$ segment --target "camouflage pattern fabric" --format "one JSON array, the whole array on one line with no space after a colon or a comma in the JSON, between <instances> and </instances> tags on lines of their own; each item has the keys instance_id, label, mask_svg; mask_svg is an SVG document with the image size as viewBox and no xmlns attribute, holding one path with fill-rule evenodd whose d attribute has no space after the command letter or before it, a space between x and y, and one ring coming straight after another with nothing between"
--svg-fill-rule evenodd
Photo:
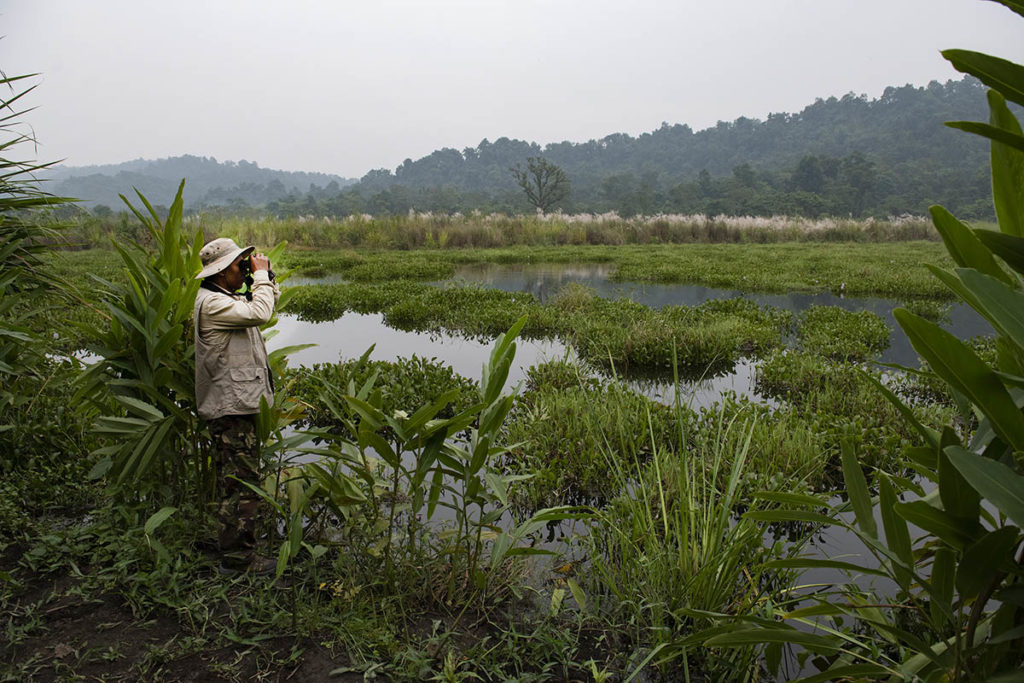
<instances>
[{"instance_id":1,"label":"camouflage pattern fabric","mask_svg":"<svg viewBox=\"0 0 1024 683\"><path fill-rule=\"evenodd\" d=\"M229 559L234 557L243 562L254 551L256 544L256 528L261 516L262 499L240 481L259 485L259 449L255 426L255 415L230 415L213 419L208 422L217 468L217 492L220 502L217 514L219 550Z\"/></svg>"}]
</instances>

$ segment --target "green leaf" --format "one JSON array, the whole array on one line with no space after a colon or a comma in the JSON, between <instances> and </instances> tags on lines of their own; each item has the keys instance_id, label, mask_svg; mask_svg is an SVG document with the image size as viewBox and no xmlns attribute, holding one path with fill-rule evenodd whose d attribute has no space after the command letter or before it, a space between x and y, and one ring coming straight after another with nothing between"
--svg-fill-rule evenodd
<instances>
[{"instance_id":1,"label":"green leaf","mask_svg":"<svg viewBox=\"0 0 1024 683\"><path fill-rule=\"evenodd\" d=\"M766 562L764 566L774 568L819 569L832 569L859 574L867 574L881 576L887 576L885 571L866 567L852 563L836 560L812 558L792 558L790 559L779 559Z\"/></svg>"},{"instance_id":2,"label":"green leaf","mask_svg":"<svg viewBox=\"0 0 1024 683\"><path fill-rule=\"evenodd\" d=\"M808 522L826 525L833 525L837 523L836 520L824 515L804 510L794 510L780 509L778 510L757 510L748 512L743 515L744 518L760 521L775 522Z\"/></svg>"},{"instance_id":3,"label":"green leaf","mask_svg":"<svg viewBox=\"0 0 1024 683\"><path fill-rule=\"evenodd\" d=\"M891 389L880 382L873 374L860 370L861 375L876 386L880 392L898 411L911 426L921 435L925 442L931 445L932 450L937 449L939 442L939 434L935 430L925 426L918 419L915 413L896 396Z\"/></svg>"},{"instance_id":4,"label":"green leaf","mask_svg":"<svg viewBox=\"0 0 1024 683\"><path fill-rule=\"evenodd\" d=\"M958 49L943 50L942 55L959 71L973 75L987 85L1000 93L1006 98L1024 106L1024 67L1004 59L973 51Z\"/></svg>"},{"instance_id":5,"label":"green leaf","mask_svg":"<svg viewBox=\"0 0 1024 683\"><path fill-rule=\"evenodd\" d=\"M968 226L957 219L943 207L935 205L929 208L934 224L941 236L950 255L956 264L962 267L973 268L1009 283L1010 279L994 259L991 252Z\"/></svg>"},{"instance_id":6,"label":"green leaf","mask_svg":"<svg viewBox=\"0 0 1024 683\"><path fill-rule=\"evenodd\" d=\"M1006 262L1012 268L1020 273L1024 273L1024 238L1019 238L1005 232L975 228L974 232L980 241L994 254Z\"/></svg>"},{"instance_id":7,"label":"green leaf","mask_svg":"<svg viewBox=\"0 0 1024 683\"><path fill-rule=\"evenodd\" d=\"M147 536L152 534L161 524L179 509L171 506L167 506L162 508L148 518L144 526L144 532Z\"/></svg>"},{"instance_id":8,"label":"green leaf","mask_svg":"<svg viewBox=\"0 0 1024 683\"><path fill-rule=\"evenodd\" d=\"M877 526L873 514L873 505L865 477L855 454L853 444L847 439L843 439L841 443L841 456L843 473L850 501L854 510L858 526L863 533L873 538L877 538Z\"/></svg>"},{"instance_id":9,"label":"green leaf","mask_svg":"<svg viewBox=\"0 0 1024 683\"><path fill-rule=\"evenodd\" d=\"M896 512L907 521L932 534L954 548L960 549L971 542L977 529L977 522L971 523L931 506L923 501L915 501L907 503L899 503L895 505Z\"/></svg>"},{"instance_id":10,"label":"green leaf","mask_svg":"<svg viewBox=\"0 0 1024 683\"><path fill-rule=\"evenodd\" d=\"M930 604L930 615L934 626L938 631L953 618L952 610L955 580L955 557L953 551L948 548L938 548L935 553L930 580L933 598Z\"/></svg>"},{"instance_id":11,"label":"green leaf","mask_svg":"<svg viewBox=\"0 0 1024 683\"><path fill-rule=\"evenodd\" d=\"M752 494L752 499L792 505L800 505L818 508L822 508L827 506L827 502L819 498L812 495L795 493L771 491L759 491Z\"/></svg>"},{"instance_id":12,"label":"green leaf","mask_svg":"<svg viewBox=\"0 0 1024 683\"><path fill-rule=\"evenodd\" d=\"M939 450L939 495L944 510L951 515L968 519L977 519L980 508L980 497L975 489L969 485L959 472L950 462L944 451ZM944 431L942 448L960 446L959 440L948 426Z\"/></svg>"},{"instance_id":13,"label":"green leaf","mask_svg":"<svg viewBox=\"0 0 1024 683\"><path fill-rule=\"evenodd\" d=\"M705 641L708 647L739 647L767 643L788 643L797 644L816 652L834 652L841 648L836 640L790 628L757 628L753 629L744 629L714 636Z\"/></svg>"},{"instance_id":14,"label":"green leaf","mask_svg":"<svg viewBox=\"0 0 1024 683\"><path fill-rule=\"evenodd\" d=\"M895 508L899 501L889 477L883 474L879 478L879 505L887 546L899 559L906 567L913 567L912 543L906 521L896 513ZM898 582L902 588L906 589L912 580L912 576L909 570L902 567L895 566L895 574Z\"/></svg>"},{"instance_id":15,"label":"green leaf","mask_svg":"<svg viewBox=\"0 0 1024 683\"><path fill-rule=\"evenodd\" d=\"M1018 135L986 123L967 121L953 121L951 122L944 122L946 126L981 136L1024 151L1024 135Z\"/></svg>"},{"instance_id":16,"label":"green leaf","mask_svg":"<svg viewBox=\"0 0 1024 683\"><path fill-rule=\"evenodd\" d=\"M1024 152L995 140L991 140L991 168L993 199L1000 231L1018 237L1024 237ZM999 93L989 91L990 123L994 126L1020 136L1022 132L1019 123L1007 106L1005 101ZM1018 67L1023 74L1024 67ZM1024 84L1024 81L1018 81L1018 85Z\"/></svg>"},{"instance_id":17,"label":"green leaf","mask_svg":"<svg viewBox=\"0 0 1024 683\"><path fill-rule=\"evenodd\" d=\"M98 461L91 469L87 475L87 480L94 481L103 478L110 470L113 465L113 459L106 457Z\"/></svg>"},{"instance_id":18,"label":"green leaf","mask_svg":"<svg viewBox=\"0 0 1024 683\"><path fill-rule=\"evenodd\" d=\"M1020 625L1002 633L997 636L992 638L989 642L993 645L1012 641L1024 638L1024 625ZM1023 680L1019 676L1017 680Z\"/></svg>"},{"instance_id":19,"label":"green leaf","mask_svg":"<svg viewBox=\"0 0 1024 683\"><path fill-rule=\"evenodd\" d=\"M286 541L281 544L278 554L275 575L278 579L282 576L287 567L290 556L290 543Z\"/></svg>"},{"instance_id":20,"label":"green leaf","mask_svg":"<svg viewBox=\"0 0 1024 683\"><path fill-rule=\"evenodd\" d=\"M158 409L147 403L129 396L118 395L114 398L124 406L131 413L133 413L145 419L154 420L161 420L166 416L158 410Z\"/></svg>"},{"instance_id":21,"label":"green leaf","mask_svg":"<svg viewBox=\"0 0 1024 683\"><path fill-rule=\"evenodd\" d=\"M983 497L1020 527L1024 527L1024 478L1002 463L971 453L960 447L945 448L944 453L967 481Z\"/></svg>"},{"instance_id":22,"label":"green leaf","mask_svg":"<svg viewBox=\"0 0 1024 683\"><path fill-rule=\"evenodd\" d=\"M990 0L1005 6L1014 12L1024 17L1024 3L1020 0Z\"/></svg>"},{"instance_id":23,"label":"green leaf","mask_svg":"<svg viewBox=\"0 0 1024 683\"><path fill-rule=\"evenodd\" d=\"M973 544L967 547L957 568L956 577L956 587L962 598L967 599L975 597L991 582L997 579L1002 567L1013 560L1013 552L1020 540L1020 529L1009 525L986 534Z\"/></svg>"},{"instance_id":24,"label":"green leaf","mask_svg":"<svg viewBox=\"0 0 1024 683\"><path fill-rule=\"evenodd\" d=\"M1024 351L1024 292L1015 290L999 281L970 269L957 269L956 272L963 284L972 294L980 313L989 321L998 333L1005 336Z\"/></svg>"},{"instance_id":25,"label":"green leaf","mask_svg":"<svg viewBox=\"0 0 1024 683\"><path fill-rule=\"evenodd\" d=\"M977 355L971 348L940 327L908 312L904 309L896 309L892 313L908 337L916 351L929 363L936 373L956 390L964 394L991 420L993 428L999 436L1017 450L1024 450L1024 417L998 377Z\"/></svg>"},{"instance_id":26,"label":"green leaf","mask_svg":"<svg viewBox=\"0 0 1024 683\"><path fill-rule=\"evenodd\" d=\"M883 680L894 672L879 664L868 663L834 666L818 674L799 679L800 683L826 683L830 681L845 680Z\"/></svg>"},{"instance_id":27,"label":"green leaf","mask_svg":"<svg viewBox=\"0 0 1024 683\"><path fill-rule=\"evenodd\" d=\"M587 602L585 593L579 585L574 579L568 578L566 582L581 612L585 614L587 611Z\"/></svg>"}]
</instances>

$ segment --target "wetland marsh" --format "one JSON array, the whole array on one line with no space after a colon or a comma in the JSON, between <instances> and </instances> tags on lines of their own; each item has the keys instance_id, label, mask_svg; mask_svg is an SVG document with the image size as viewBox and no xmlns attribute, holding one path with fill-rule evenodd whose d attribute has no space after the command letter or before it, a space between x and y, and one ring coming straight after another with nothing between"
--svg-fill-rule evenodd
<instances>
[{"instance_id":1,"label":"wetland marsh","mask_svg":"<svg viewBox=\"0 0 1024 683\"><path fill-rule=\"evenodd\" d=\"M375 466L362 474L350 455L322 461L332 477L365 476L374 503L335 508L328 497L303 514L305 545L289 572L307 616L329 630L338 628L323 609L363 620L378 633L358 636L345 656L361 662L360 648L390 632L375 604L389 590L396 604L437 614L445 634L463 633L466 655L498 677L513 656L507 629L533 628L539 660L550 661L556 648L570 648L564 671L576 671L587 660L613 670L636 670L638 654L673 645L683 634L711 623L698 614L731 605L750 610L792 575L767 563L808 550L830 557L851 551L845 539L835 546L800 525L762 525L738 516L739 511L769 509L751 497L757 491L830 493L839 485L839 441L852 438L864 466L906 469L901 453L920 439L891 405L879 400L871 376L911 399L917 419L937 428L954 416L953 400L934 384L875 364L880 361L918 367L918 359L895 331L890 310L907 304L939 319L959 336L972 338L985 328L926 283L925 260L944 261L935 243L811 244L510 248L493 250L284 252L287 299L267 343L272 350L315 344L290 351L281 390L305 407L289 429L311 430L324 445L345 439ZM491 439L509 445L483 461L486 475L459 474L447 460L443 479L422 481L423 448L385 428L391 446L359 435L369 407L342 398L370 380L377 390L373 411L402 423L444 395L435 419L453 420L479 400L496 339L519 321L523 325L501 389L519 390ZM478 578L493 587L474 597L471 609L500 625L500 649L490 651L445 610L443 596L466 589L439 563L458 556L433 534L474 524L511 546L556 555L534 561L526 579L521 561L495 561ZM758 650L751 648L724 657L701 649L684 657L710 679L760 668ZM116 282L120 271L111 252L92 251L59 260L57 271L74 279L88 271ZM474 476L485 489L478 520L459 507ZM275 451L296 469L323 457L302 455L308 444ZM183 537L175 548L201 575L203 563ZM443 485L442 512L427 512L428 488ZM61 324L58 343L72 351L82 333ZM521 610L548 612L547 626L512 615ZM65 320L94 321L97 314L85 308L67 312ZM374 529L356 533L345 519L356 513ZM393 545L384 581L374 558ZM146 594L146 581L135 575L117 580ZM337 555L330 563L311 556L315 545ZM169 570L151 557L153 576ZM389 467L388 448L403 456Z\"/></svg>"}]
</instances>

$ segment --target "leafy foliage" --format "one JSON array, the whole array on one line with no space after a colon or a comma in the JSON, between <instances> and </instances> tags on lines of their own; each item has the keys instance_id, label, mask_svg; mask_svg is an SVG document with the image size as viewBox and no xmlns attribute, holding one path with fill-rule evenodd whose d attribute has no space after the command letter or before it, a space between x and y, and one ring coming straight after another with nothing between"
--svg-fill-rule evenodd
<instances>
[{"instance_id":1,"label":"leafy foliage","mask_svg":"<svg viewBox=\"0 0 1024 683\"><path fill-rule=\"evenodd\" d=\"M747 513L747 519L798 521L839 527L856 536L875 559L872 564L813 558L768 563L793 568L828 568L852 575L887 577L897 589L891 600L852 581L834 585L775 608L770 618L749 615L704 632L702 642L711 647L739 647L762 642L772 649L784 643L802 647L822 673L807 680L865 677L899 680L992 680L1018 676L1023 665L1024 611L1020 598L1024 572L1019 549L1024 539L1024 462L1020 457L1024 442L1021 389L1024 385L1024 327L1020 315L1024 285L1020 223L1024 210L1019 193L1024 184L1024 150L1016 143L1021 127L1006 106L1004 98L1019 101L1024 90L1024 67L978 53L948 51L943 54L959 69L977 76L994 89L989 92L990 128L959 126L991 138L994 200L1000 233L970 228L939 206L932 209L933 218L956 265L951 269L931 268L938 279L991 323L996 332L997 369L965 344L933 323L900 309L895 318L933 373L946 383L967 424L978 420L972 433L945 427L940 432L922 425L889 389L878 383L879 390L901 412L926 443L906 450L913 467L934 489L928 494L919 485L879 471L875 479L878 495L874 498L852 442L843 441L842 462L849 501L818 513L825 500L789 498L790 510ZM1012 0L996 0L1019 12L1020 4ZM912 525L921 530L919 538L911 536Z\"/></svg>"},{"instance_id":2,"label":"leafy foliage","mask_svg":"<svg viewBox=\"0 0 1024 683\"><path fill-rule=\"evenodd\" d=\"M210 500L212 479L200 442L200 425L194 410L194 347L191 316L200 281L193 277L200 269L201 238L191 245L181 229L183 180L165 222L142 195L138 195L149 215L133 210L149 234L156 251L151 254L138 243L116 246L125 269L126 283L103 282L110 324L86 330L93 342L89 350L101 358L83 374L76 398L97 413L96 430L109 442L95 453L99 460L93 476L108 476L129 499L155 498L178 502L187 492L200 501Z\"/></svg>"}]
</instances>

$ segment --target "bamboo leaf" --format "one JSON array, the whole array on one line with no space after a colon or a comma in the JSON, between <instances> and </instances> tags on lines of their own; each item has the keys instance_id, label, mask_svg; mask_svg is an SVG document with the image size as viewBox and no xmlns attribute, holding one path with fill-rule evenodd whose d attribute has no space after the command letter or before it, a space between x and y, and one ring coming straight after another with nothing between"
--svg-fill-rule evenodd
<instances>
[{"instance_id":1,"label":"bamboo leaf","mask_svg":"<svg viewBox=\"0 0 1024 683\"><path fill-rule=\"evenodd\" d=\"M826 683L830 681L853 680L882 680L888 678L892 672L880 664L868 663L849 664L834 666L818 674L798 679L800 683Z\"/></svg>"},{"instance_id":2,"label":"bamboo leaf","mask_svg":"<svg viewBox=\"0 0 1024 683\"><path fill-rule=\"evenodd\" d=\"M744 518L760 521L775 522L808 522L826 525L833 525L837 522L830 517L817 513L804 510L794 510L780 509L778 510L757 510L748 512L743 515Z\"/></svg>"},{"instance_id":3,"label":"bamboo leaf","mask_svg":"<svg viewBox=\"0 0 1024 683\"><path fill-rule=\"evenodd\" d=\"M969 452L961 447L955 446L944 449L944 453L967 481L982 496L1020 527L1024 527L1024 478L1002 463Z\"/></svg>"},{"instance_id":4,"label":"bamboo leaf","mask_svg":"<svg viewBox=\"0 0 1024 683\"><path fill-rule=\"evenodd\" d=\"M819 498L812 495L786 492L770 491L759 491L752 494L752 499L792 505L799 505L820 508L827 506L827 502Z\"/></svg>"},{"instance_id":5,"label":"bamboo leaf","mask_svg":"<svg viewBox=\"0 0 1024 683\"><path fill-rule=\"evenodd\" d=\"M939 435L937 431L923 425L912 410L897 397L890 388L881 383L873 374L860 370L862 376L869 380L880 392L898 411L911 426L917 431L933 450L938 448L939 442Z\"/></svg>"},{"instance_id":6,"label":"bamboo leaf","mask_svg":"<svg viewBox=\"0 0 1024 683\"><path fill-rule=\"evenodd\" d=\"M131 413L138 415L143 418L152 421L164 419L165 415L153 406L145 402L129 396L118 395L114 398L127 409Z\"/></svg>"},{"instance_id":7,"label":"bamboo leaf","mask_svg":"<svg viewBox=\"0 0 1024 683\"><path fill-rule=\"evenodd\" d=\"M956 273L965 287L969 290L972 296L972 304L992 325L998 333L1005 336L1024 351L1024 292L1013 289L1002 282L970 269L957 269Z\"/></svg>"}]
</instances>

